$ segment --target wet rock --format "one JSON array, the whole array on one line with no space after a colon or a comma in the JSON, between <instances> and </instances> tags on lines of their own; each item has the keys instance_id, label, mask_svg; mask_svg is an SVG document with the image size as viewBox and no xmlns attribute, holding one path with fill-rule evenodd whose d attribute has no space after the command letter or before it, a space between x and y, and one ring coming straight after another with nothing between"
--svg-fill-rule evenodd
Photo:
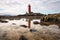
<instances>
[{"instance_id":1,"label":"wet rock","mask_svg":"<svg viewBox=\"0 0 60 40\"><path fill-rule=\"evenodd\" d=\"M11 24L15 25L17 24L13 23Z\"/></svg>"},{"instance_id":2,"label":"wet rock","mask_svg":"<svg viewBox=\"0 0 60 40\"><path fill-rule=\"evenodd\" d=\"M7 40L7 33L3 33L3 35L0 35L0 40Z\"/></svg>"},{"instance_id":3,"label":"wet rock","mask_svg":"<svg viewBox=\"0 0 60 40\"><path fill-rule=\"evenodd\" d=\"M25 25L19 25L25 28L27 28L27 26Z\"/></svg>"},{"instance_id":4,"label":"wet rock","mask_svg":"<svg viewBox=\"0 0 60 40\"><path fill-rule=\"evenodd\" d=\"M7 33L4 33L2 37L6 37Z\"/></svg>"},{"instance_id":5,"label":"wet rock","mask_svg":"<svg viewBox=\"0 0 60 40\"><path fill-rule=\"evenodd\" d=\"M33 24L39 24L39 22L38 21L34 21Z\"/></svg>"},{"instance_id":6,"label":"wet rock","mask_svg":"<svg viewBox=\"0 0 60 40\"><path fill-rule=\"evenodd\" d=\"M27 40L29 39L25 38L23 35L18 39L21 40Z\"/></svg>"},{"instance_id":7,"label":"wet rock","mask_svg":"<svg viewBox=\"0 0 60 40\"><path fill-rule=\"evenodd\" d=\"M1 23L8 23L8 21L2 20L0 20Z\"/></svg>"},{"instance_id":8,"label":"wet rock","mask_svg":"<svg viewBox=\"0 0 60 40\"><path fill-rule=\"evenodd\" d=\"M30 32L36 32L38 30L32 29L30 29Z\"/></svg>"}]
</instances>

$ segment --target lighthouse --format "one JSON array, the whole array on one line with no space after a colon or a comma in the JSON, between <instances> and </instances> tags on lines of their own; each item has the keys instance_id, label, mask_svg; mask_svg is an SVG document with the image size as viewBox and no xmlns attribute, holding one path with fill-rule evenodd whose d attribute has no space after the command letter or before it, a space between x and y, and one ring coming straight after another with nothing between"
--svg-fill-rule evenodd
<instances>
[{"instance_id":1,"label":"lighthouse","mask_svg":"<svg viewBox=\"0 0 60 40\"><path fill-rule=\"evenodd\" d=\"M29 4L28 6L27 15L30 15L31 13L31 5ZM31 26L31 23L30 16L28 16L28 28L32 27Z\"/></svg>"},{"instance_id":2,"label":"lighthouse","mask_svg":"<svg viewBox=\"0 0 60 40\"><path fill-rule=\"evenodd\" d=\"M31 13L31 5L29 3L28 8L28 13Z\"/></svg>"}]
</instances>

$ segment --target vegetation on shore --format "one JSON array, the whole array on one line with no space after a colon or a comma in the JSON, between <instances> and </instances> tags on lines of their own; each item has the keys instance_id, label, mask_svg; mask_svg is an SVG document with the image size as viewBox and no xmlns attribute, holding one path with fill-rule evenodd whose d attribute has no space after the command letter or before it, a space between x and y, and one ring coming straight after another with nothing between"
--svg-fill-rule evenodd
<instances>
[{"instance_id":1,"label":"vegetation on shore","mask_svg":"<svg viewBox=\"0 0 60 40\"><path fill-rule=\"evenodd\" d=\"M54 24L59 26L60 28L60 14L50 14L48 15L43 17L41 20L40 24L43 25L50 26L48 25L53 25Z\"/></svg>"}]
</instances>

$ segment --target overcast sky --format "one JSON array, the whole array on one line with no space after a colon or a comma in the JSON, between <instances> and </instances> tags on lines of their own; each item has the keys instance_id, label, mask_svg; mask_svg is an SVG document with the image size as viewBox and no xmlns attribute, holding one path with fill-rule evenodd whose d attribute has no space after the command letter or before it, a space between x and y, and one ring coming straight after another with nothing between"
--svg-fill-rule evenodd
<instances>
[{"instance_id":1,"label":"overcast sky","mask_svg":"<svg viewBox=\"0 0 60 40\"><path fill-rule=\"evenodd\" d=\"M28 4L30 4L32 8L32 12L36 12L45 14L52 13L50 14L55 13L59 13L60 11L60 0L0 0L0 15L5 14L11 14L16 15L21 14L25 14L27 11Z\"/></svg>"}]
</instances>

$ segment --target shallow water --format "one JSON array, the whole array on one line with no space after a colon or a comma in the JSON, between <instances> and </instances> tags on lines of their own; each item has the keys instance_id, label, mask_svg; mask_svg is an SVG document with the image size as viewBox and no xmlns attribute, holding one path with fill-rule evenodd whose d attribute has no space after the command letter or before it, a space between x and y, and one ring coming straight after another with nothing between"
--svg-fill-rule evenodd
<instances>
[{"instance_id":1,"label":"shallow water","mask_svg":"<svg viewBox=\"0 0 60 40\"><path fill-rule=\"evenodd\" d=\"M28 40L60 40L60 30L58 26L56 25L43 26L39 24L36 25L32 23L35 21L39 21L40 23L40 19L35 19L31 21L31 26L29 30L29 28L25 28L20 26L21 25L27 25L28 27L28 21L27 23L26 19L22 18L24 19L16 20L6 20L10 22L6 23L0 23L0 40L21 40L19 39L23 40L21 39L24 38ZM34 29L33 30L33 32L30 32L30 29ZM37 31L34 31L35 30ZM22 36L24 37L21 37Z\"/></svg>"}]
</instances>

